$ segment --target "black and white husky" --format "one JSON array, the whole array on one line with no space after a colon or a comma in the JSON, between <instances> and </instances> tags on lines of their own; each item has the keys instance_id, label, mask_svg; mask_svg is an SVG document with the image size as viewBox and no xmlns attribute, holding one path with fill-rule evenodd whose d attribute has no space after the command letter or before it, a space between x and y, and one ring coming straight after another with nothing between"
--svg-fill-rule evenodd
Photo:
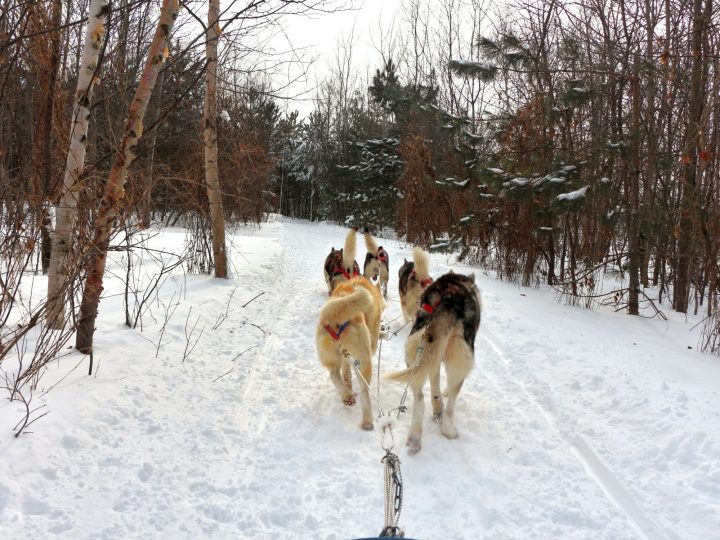
<instances>
[{"instance_id":1,"label":"black and white husky","mask_svg":"<svg viewBox=\"0 0 720 540\"><path fill-rule=\"evenodd\" d=\"M357 228L352 228L348 233L345 240L344 248L337 250L333 247L325 260L324 267L324 275L325 281L328 287L328 294L330 295L338 284L344 281L359 276L359 265L355 259L356 255L356 238Z\"/></svg>"},{"instance_id":2,"label":"black and white husky","mask_svg":"<svg viewBox=\"0 0 720 540\"><path fill-rule=\"evenodd\" d=\"M399 293L402 312L406 321L411 320L415 315L417 310L420 306L420 298L423 292L433 281L429 274L429 254L420 247L413 248L413 261L409 261L405 260L399 271Z\"/></svg>"},{"instance_id":3,"label":"black and white husky","mask_svg":"<svg viewBox=\"0 0 720 540\"><path fill-rule=\"evenodd\" d=\"M436 420L441 422L441 434L450 439L457 438L457 431L454 425L454 409L456 400L464 381L474 364L474 344L481 317L481 305L480 294L475 284L475 276L449 273L440 277L426 288L421 296L421 307L417 312L415 321L406 343L405 354L407 369L387 375L390 380L408 382L414 398L411 424L407 441L411 454L420 450L422 443L424 404L423 388L426 380L430 379L433 415ZM440 368L442 362L445 366L447 385L447 401L444 407L440 384Z\"/></svg>"},{"instance_id":4,"label":"black and white husky","mask_svg":"<svg viewBox=\"0 0 720 540\"><path fill-rule=\"evenodd\" d=\"M384 298L387 298L387 289L389 278L389 256L382 246L378 246L375 239L368 228L364 228L364 235L367 252L365 260L363 274L366 279L371 280L379 280L381 290Z\"/></svg>"}]
</instances>

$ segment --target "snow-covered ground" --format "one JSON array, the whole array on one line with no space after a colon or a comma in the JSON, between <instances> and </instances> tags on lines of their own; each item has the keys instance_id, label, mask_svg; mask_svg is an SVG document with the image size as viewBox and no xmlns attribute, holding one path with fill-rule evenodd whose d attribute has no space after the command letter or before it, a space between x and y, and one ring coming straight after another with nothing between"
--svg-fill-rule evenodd
<instances>
[{"instance_id":1,"label":"snow-covered ground","mask_svg":"<svg viewBox=\"0 0 720 540\"><path fill-rule=\"evenodd\" d=\"M342 539L377 535L383 524L382 452L378 431L361 431L359 409L343 406L313 350L316 314L327 296L321 267L330 246L341 247L346 231L340 227L285 220L237 230L231 248L234 277L228 281L181 275L167 281L143 320L143 332L125 327L118 280L110 281L98 321L95 350L98 373L88 378L86 361L68 375L83 357L73 354L52 365L36 392L34 404L45 403L49 414L31 426L33 433L14 438L11 431L22 411L17 403L0 403L0 538L125 538ZM550 290L517 288L475 269L484 302L481 330L476 341L476 366L462 390L455 413L460 438L447 441L428 417L421 453L409 457L402 443L410 415L402 416L397 434L405 484L404 506L400 522L408 537L427 539L543 539L720 538L720 360L695 352L698 330L691 331L694 322L669 311L670 321L633 318L607 310L590 311L563 305ZM392 278L385 320L398 329L397 269L412 247L387 239ZM406 328L382 346L381 371L400 369ZM431 274L470 270L443 255L432 255ZM167 249L182 246L184 232L166 228L152 242ZM385 409L398 405L403 387L383 382L380 396ZM117 252L109 270L121 273ZM358 240L358 259L364 259L364 245Z\"/></svg>"}]
</instances>

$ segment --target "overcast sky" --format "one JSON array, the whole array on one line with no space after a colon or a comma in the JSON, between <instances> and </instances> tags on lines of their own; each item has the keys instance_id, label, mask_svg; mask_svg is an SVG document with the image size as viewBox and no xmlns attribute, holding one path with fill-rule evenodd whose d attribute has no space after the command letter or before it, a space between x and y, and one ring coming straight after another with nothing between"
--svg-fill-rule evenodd
<instances>
[{"instance_id":1,"label":"overcast sky","mask_svg":"<svg viewBox=\"0 0 720 540\"><path fill-rule=\"evenodd\" d=\"M352 50L353 62L362 78L369 69L372 74L380 66L381 57L377 49L377 42L381 33L379 29L390 26L401 4L401 0L357 0L353 3L358 9L309 17L288 17L282 22L288 39L295 47L308 49L307 57L317 57L309 71L307 80L295 83L288 91L288 96L312 89L329 73L340 41L353 34L355 43ZM287 104L288 111L299 109L303 117L313 109L312 99L313 92L306 95L294 97ZM292 78L297 75L297 70L287 69L284 77ZM287 41L283 36L282 40L287 48Z\"/></svg>"}]
</instances>

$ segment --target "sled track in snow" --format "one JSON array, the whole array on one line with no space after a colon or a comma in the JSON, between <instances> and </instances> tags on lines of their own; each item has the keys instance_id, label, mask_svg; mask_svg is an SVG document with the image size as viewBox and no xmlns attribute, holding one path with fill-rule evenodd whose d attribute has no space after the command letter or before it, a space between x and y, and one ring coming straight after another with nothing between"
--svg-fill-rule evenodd
<instances>
[{"instance_id":1,"label":"sled track in snow","mask_svg":"<svg viewBox=\"0 0 720 540\"><path fill-rule=\"evenodd\" d=\"M551 411L546 408L526 386L523 382L513 375L509 369L508 357L486 330L482 329L479 334L499 358L508 375L521 389L528 399L541 413L549 425L569 447L573 454L580 462L587 473L599 486L607 498L623 513L634 530L643 538L648 540L665 539L676 540L680 538L674 531L667 529L661 530L658 526L642 509L631 494L608 466L604 464L598 455L583 437L562 427L560 419Z\"/></svg>"}]
</instances>

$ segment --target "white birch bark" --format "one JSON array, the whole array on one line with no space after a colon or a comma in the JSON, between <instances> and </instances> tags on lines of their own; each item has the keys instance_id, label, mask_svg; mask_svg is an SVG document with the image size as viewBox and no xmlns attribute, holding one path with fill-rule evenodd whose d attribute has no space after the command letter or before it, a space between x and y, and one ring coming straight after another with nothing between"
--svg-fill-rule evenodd
<instances>
[{"instance_id":1,"label":"white birch bark","mask_svg":"<svg viewBox=\"0 0 720 540\"><path fill-rule=\"evenodd\" d=\"M70 142L67 158L61 199L56 209L56 225L52 237L52 249L48 274L48 287L46 321L51 328L62 329L65 321L65 303L69 282L67 257L72 243L81 184L81 177L84 165L91 100L96 79L97 64L105 33L105 22L110 9L107 0L91 0L82 58L74 100L73 116L71 121Z\"/></svg>"},{"instance_id":2,"label":"white birch bark","mask_svg":"<svg viewBox=\"0 0 720 540\"><path fill-rule=\"evenodd\" d=\"M143 132L143 120L154 88L162 66L169 54L170 37L179 7L178 0L163 0L158 24L148 52L148 56L139 82L129 107L127 120L123 136L114 158L99 206L94 225L93 237L86 259L87 274L78 318L76 338L76 350L89 355L92 351L96 319L103 286L103 282L110 236L125 196L125 187L129 168L135 158L135 152Z\"/></svg>"}]
</instances>

